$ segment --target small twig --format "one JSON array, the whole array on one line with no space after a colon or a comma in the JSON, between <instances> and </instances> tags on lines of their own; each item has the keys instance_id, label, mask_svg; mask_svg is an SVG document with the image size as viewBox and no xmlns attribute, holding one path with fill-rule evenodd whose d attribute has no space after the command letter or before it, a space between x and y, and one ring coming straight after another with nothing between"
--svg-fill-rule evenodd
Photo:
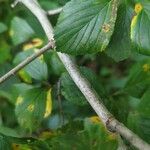
<instances>
[{"instance_id":1,"label":"small twig","mask_svg":"<svg viewBox=\"0 0 150 150\"><path fill-rule=\"evenodd\" d=\"M64 123L64 114L62 106L61 95L61 90L60 92L61 86L61 81L59 80L57 84L57 94L58 102L60 113L61 125L65 124Z\"/></svg>"},{"instance_id":2,"label":"small twig","mask_svg":"<svg viewBox=\"0 0 150 150\"><path fill-rule=\"evenodd\" d=\"M48 50L54 47L55 46L50 43L48 43L48 44L35 53L28 57L14 68L7 73L3 76L0 78L0 85L2 83L13 75L15 75L15 73L22 69L24 67L35 59Z\"/></svg>"},{"instance_id":3,"label":"small twig","mask_svg":"<svg viewBox=\"0 0 150 150\"><path fill-rule=\"evenodd\" d=\"M51 15L55 15L60 13L63 9L62 7L52 10L50 10L46 13L51 16Z\"/></svg>"}]
</instances>

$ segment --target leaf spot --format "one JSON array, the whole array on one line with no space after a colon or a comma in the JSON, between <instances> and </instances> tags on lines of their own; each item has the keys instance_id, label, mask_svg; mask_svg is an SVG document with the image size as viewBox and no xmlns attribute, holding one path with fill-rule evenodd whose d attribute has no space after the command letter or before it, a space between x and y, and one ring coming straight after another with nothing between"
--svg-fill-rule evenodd
<instances>
[{"instance_id":1,"label":"leaf spot","mask_svg":"<svg viewBox=\"0 0 150 150\"><path fill-rule=\"evenodd\" d=\"M28 106L27 109L28 111L33 112L34 110L34 105L32 104Z\"/></svg>"},{"instance_id":2,"label":"leaf spot","mask_svg":"<svg viewBox=\"0 0 150 150\"><path fill-rule=\"evenodd\" d=\"M135 5L135 9L134 9L137 14L140 13L143 8L144 7L140 4L142 3L138 3Z\"/></svg>"},{"instance_id":3,"label":"leaf spot","mask_svg":"<svg viewBox=\"0 0 150 150\"><path fill-rule=\"evenodd\" d=\"M106 33L110 31L110 25L108 24L104 24L102 27L102 31Z\"/></svg>"}]
</instances>

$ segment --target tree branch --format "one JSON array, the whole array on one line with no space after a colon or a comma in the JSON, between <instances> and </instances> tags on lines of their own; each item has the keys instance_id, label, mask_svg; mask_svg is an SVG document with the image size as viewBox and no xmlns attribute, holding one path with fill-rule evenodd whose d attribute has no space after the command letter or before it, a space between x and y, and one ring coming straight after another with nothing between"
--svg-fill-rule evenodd
<instances>
[{"instance_id":1,"label":"tree branch","mask_svg":"<svg viewBox=\"0 0 150 150\"><path fill-rule=\"evenodd\" d=\"M2 83L13 75L20 70L25 66L31 62L42 54L46 51L52 48L54 48L54 44L50 43L49 43L41 49L35 53L28 57L14 68L7 73L3 76L0 78L0 85Z\"/></svg>"},{"instance_id":2,"label":"tree branch","mask_svg":"<svg viewBox=\"0 0 150 150\"><path fill-rule=\"evenodd\" d=\"M54 15L59 14L62 10L64 8L61 7L53 10L48 11L47 14L50 15Z\"/></svg>"},{"instance_id":3,"label":"tree branch","mask_svg":"<svg viewBox=\"0 0 150 150\"><path fill-rule=\"evenodd\" d=\"M127 140L134 146L139 149L146 150L150 150L150 145L148 144L127 128L121 123L116 120L110 113L102 103L96 92L90 87L92 87L86 79L82 76L77 67L75 63L74 63L69 55L60 53L59 52L57 53L64 65L67 70L75 83L84 95L90 104L101 119L106 126L107 127L115 131L125 138ZM41 24L49 40L52 41L53 39L53 30L51 25L44 11L38 6L36 4L33 0L18 0L22 3L35 15Z\"/></svg>"}]
</instances>

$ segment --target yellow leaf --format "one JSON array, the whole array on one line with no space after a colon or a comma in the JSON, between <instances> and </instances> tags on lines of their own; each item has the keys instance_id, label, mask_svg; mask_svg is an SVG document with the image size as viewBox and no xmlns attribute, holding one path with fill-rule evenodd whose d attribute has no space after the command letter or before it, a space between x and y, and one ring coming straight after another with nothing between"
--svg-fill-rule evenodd
<instances>
[{"instance_id":1,"label":"yellow leaf","mask_svg":"<svg viewBox=\"0 0 150 150\"><path fill-rule=\"evenodd\" d=\"M32 41L32 42L34 46L34 47L38 47L42 45L43 44L43 40L42 40L38 38L34 38Z\"/></svg>"},{"instance_id":2,"label":"yellow leaf","mask_svg":"<svg viewBox=\"0 0 150 150\"><path fill-rule=\"evenodd\" d=\"M135 16L134 16L131 22L131 38L132 40L134 38L132 33L134 33L132 31L134 31L134 28L137 22L138 15L137 15Z\"/></svg>"},{"instance_id":3,"label":"yellow leaf","mask_svg":"<svg viewBox=\"0 0 150 150\"><path fill-rule=\"evenodd\" d=\"M20 70L18 73L18 74L23 81L27 83L32 83L32 79L31 78L24 70Z\"/></svg>"},{"instance_id":4,"label":"yellow leaf","mask_svg":"<svg viewBox=\"0 0 150 150\"><path fill-rule=\"evenodd\" d=\"M25 51L30 49L34 47L31 43L28 43L23 45L23 50Z\"/></svg>"},{"instance_id":5,"label":"yellow leaf","mask_svg":"<svg viewBox=\"0 0 150 150\"><path fill-rule=\"evenodd\" d=\"M23 97L21 96L19 96L16 101L16 105L18 105L22 104L23 100Z\"/></svg>"},{"instance_id":6,"label":"yellow leaf","mask_svg":"<svg viewBox=\"0 0 150 150\"><path fill-rule=\"evenodd\" d=\"M141 11L142 11L143 7L141 4L142 3L138 3L135 5L135 9L134 9L136 13L136 14L133 18L131 22L131 32L132 33L135 33L133 32L132 31L134 31L134 28L137 22L138 16ZM131 39L135 38L133 36L133 34L131 34L131 38Z\"/></svg>"},{"instance_id":7,"label":"yellow leaf","mask_svg":"<svg viewBox=\"0 0 150 150\"><path fill-rule=\"evenodd\" d=\"M42 46L43 42L44 41L38 38L34 38L32 41L23 45L23 49L24 51L29 50L29 49L38 47Z\"/></svg>"},{"instance_id":8,"label":"yellow leaf","mask_svg":"<svg viewBox=\"0 0 150 150\"><path fill-rule=\"evenodd\" d=\"M93 123L100 123L101 121L99 117L97 116L92 116L91 118L90 116L90 121Z\"/></svg>"},{"instance_id":9,"label":"yellow leaf","mask_svg":"<svg viewBox=\"0 0 150 150\"><path fill-rule=\"evenodd\" d=\"M144 72L149 72L150 70L150 65L148 64L144 64L143 67Z\"/></svg>"},{"instance_id":10,"label":"yellow leaf","mask_svg":"<svg viewBox=\"0 0 150 150\"><path fill-rule=\"evenodd\" d=\"M45 115L44 113L44 118L48 117L51 113L52 109L52 99L51 94L51 90L52 89L48 90L47 95L46 106Z\"/></svg>"}]
</instances>

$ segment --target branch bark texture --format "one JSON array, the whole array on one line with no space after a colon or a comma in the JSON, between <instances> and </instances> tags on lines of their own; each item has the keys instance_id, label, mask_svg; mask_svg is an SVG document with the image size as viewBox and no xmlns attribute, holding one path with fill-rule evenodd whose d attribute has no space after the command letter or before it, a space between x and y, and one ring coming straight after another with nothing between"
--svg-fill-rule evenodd
<instances>
[{"instance_id":1,"label":"branch bark texture","mask_svg":"<svg viewBox=\"0 0 150 150\"><path fill-rule=\"evenodd\" d=\"M134 146L138 149L143 150L150 150L150 145L141 139L135 134L121 123L115 119L112 115L106 108L101 101L97 94L92 88L92 87L87 80L83 77L78 68L69 55L58 52L57 54L63 63L65 67L69 73L71 77L75 83L84 95L90 104L97 114L101 119L108 129L111 129L118 133L127 140ZM50 42L54 41L53 36L53 30L51 25L48 19L44 10L42 10L40 6L36 4L33 0L19 0L19 2L20 2L26 6L36 17L39 21L45 32Z\"/></svg>"}]
</instances>

